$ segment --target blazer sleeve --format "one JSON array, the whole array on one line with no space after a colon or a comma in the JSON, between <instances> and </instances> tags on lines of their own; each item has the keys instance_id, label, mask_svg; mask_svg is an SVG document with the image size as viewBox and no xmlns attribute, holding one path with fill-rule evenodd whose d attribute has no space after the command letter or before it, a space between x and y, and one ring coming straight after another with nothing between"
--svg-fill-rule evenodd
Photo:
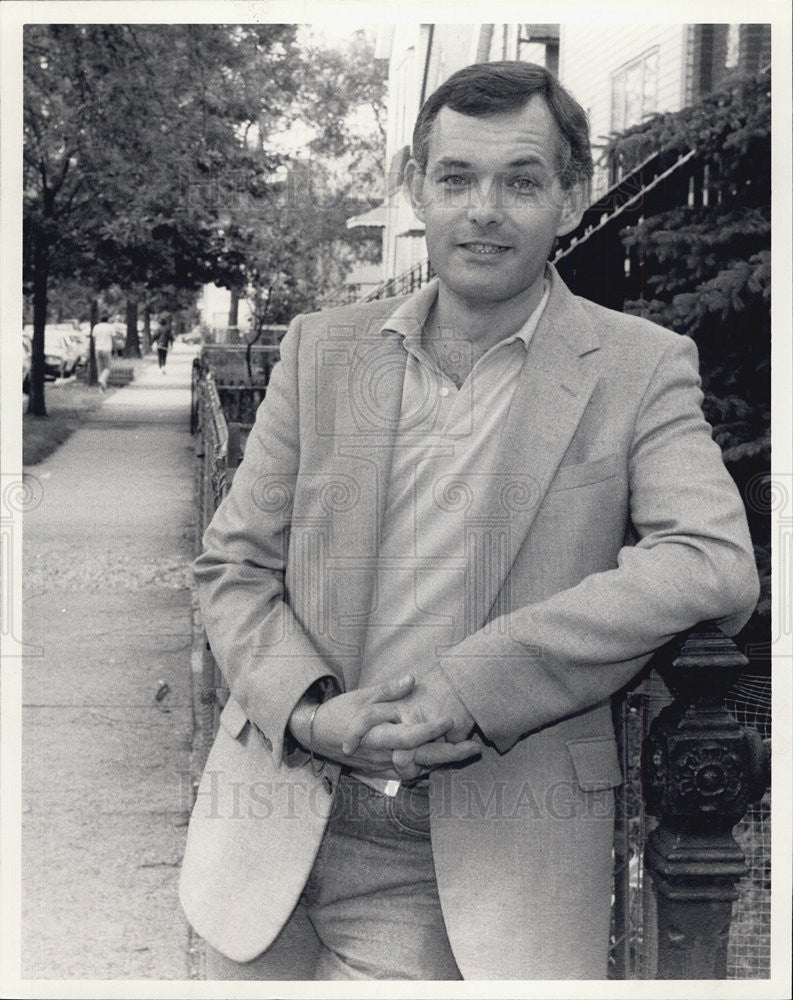
<instances>
[{"instance_id":1,"label":"blazer sleeve","mask_svg":"<svg viewBox=\"0 0 793 1000\"><path fill-rule=\"evenodd\" d=\"M590 575L575 586L507 614L495 626L485 626L449 650L438 663L486 737L503 753L526 733L597 703L627 683L662 644L701 621L714 620L730 635L738 631L748 619L757 601L759 584L744 507L702 413L696 346L688 337L677 337L656 366L638 409L629 458L630 517L639 542L621 548L615 568Z\"/></svg>"},{"instance_id":2,"label":"blazer sleeve","mask_svg":"<svg viewBox=\"0 0 793 1000\"><path fill-rule=\"evenodd\" d=\"M276 763L281 763L289 715L304 693L319 680L334 680L339 689L343 685L319 654L285 600L285 571L295 484L300 460L298 357L302 318L295 318L281 344L281 359L275 367L246 445L245 456L224 499L203 536L204 550L192 566L204 625L214 655L233 694L247 716L270 742Z\"/></svg>"}]
</instances>

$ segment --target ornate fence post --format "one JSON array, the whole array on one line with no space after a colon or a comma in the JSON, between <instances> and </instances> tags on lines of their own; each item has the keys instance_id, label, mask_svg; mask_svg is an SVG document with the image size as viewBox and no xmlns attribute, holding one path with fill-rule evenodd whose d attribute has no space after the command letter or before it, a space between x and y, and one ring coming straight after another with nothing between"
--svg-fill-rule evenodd
<instances>
[{"instance_id":1,"label":"ornate fence post","mask_svg":"<svg viewBox=\"0 0 793 1000\"><path fill-rule=\"evenodd\" d=\"M658 922L658 979L726 979L726 958L733 902L737 897L736 883L746 871L744 855L731 833L750 803L762 797L769 783L770 761L766 745L755 730L742 728L724 706L723 697L748 663L731 640L711 623L704 623L676 641L655 665L676 699L655 718L643 747L644 794L647 811L659 818L659 826L649 835L644 858L655 888Z\"/></svg>"}]
</instances>

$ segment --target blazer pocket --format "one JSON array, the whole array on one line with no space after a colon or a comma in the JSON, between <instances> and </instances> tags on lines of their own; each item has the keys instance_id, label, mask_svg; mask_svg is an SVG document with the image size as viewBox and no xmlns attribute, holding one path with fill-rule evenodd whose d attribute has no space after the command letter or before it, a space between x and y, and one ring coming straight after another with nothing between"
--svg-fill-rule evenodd
<instances>
[{"instance_id":1,"label":"blazer pocket","mask_svg":"<svg viewBox=\"0 0 793 1000\"><path fill-rule=\"evenodd\" d=\"M549 487L549 492L574 488L593 484L610 479L616 475L618 470L618 455L614 454L591 462L568 465L559 467Z\"/></svg>"},{"instance_id":2,"label":"blazer pocket","mask_svg":"<svg viewBox=\"0 0 793 1000\"><path fill-rule=\"evenodd\" d=\"M229 696L225 706L219 717L219 723L234 740L239 737L249 720L241 707L232 696Z\"/></svg>"},{"instance_id":3,"label":"blazer pocket","mask_svg":"<svg viewBox=\"0 0 793 1000\"><path fill-rule=\"evenodd\" d=\"M585 791L596 791L616 787L622 783L623 777L619 763L616 740L610 737L591 737L569 740L567 744L580 788Z\"/></svg>"}]
</instances>

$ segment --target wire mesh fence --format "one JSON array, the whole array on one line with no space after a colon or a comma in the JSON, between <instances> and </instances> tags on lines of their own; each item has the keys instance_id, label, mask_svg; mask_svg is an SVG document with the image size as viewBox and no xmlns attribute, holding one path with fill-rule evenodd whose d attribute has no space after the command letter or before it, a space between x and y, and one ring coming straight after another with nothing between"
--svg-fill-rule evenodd
<instances>
[{"instance_id":1,"label":"wire mesh fence","mask_svg":"<svg viewBox=\"0 0 793 1000\"><path fill-rule=\"evenodd\" d=\"M213 344L204 346L194 364L193 383L193 401L191 427L193 431L197 430L197 418L201 378L211 372L221 411L226 421L249 426L255 421L256 411L264 398L272 371L279 357L280 349L278 345L243 345Z\"/></svg>"},{"instance_id":2,"label":"wire mesh fence","mask_svg":"<svg viewBox=\"0 0 793 1000\"><path fill-rule=\"evenodd\" d=\"M771 796L769 791L759 803L753 804L735 830L735 836L746 857L748 873L738 884L739 897L734 905L728 952L728 977L735 979L767 978L770 974L771 822ZM727 706L741 725L755 727L764 739L771 738L771 679L767 676L744 675L732 688L726 700Z\"/></svg>"},{"instance_id":3,"label":"wire mesh fence","mask_svg":"<svg viewBox=\"0 0 793 1000\"><path fill-rule=\"evenodd\" d=\"M734 905L728 952L728 977L732 979L745 979L766 978L770 975L771 883L771 803L770 793L759 803L752 805L735 831L736 840L744 851L749 869L748 873L738 884L739 897Z\"/></svg>"}]
</instances>

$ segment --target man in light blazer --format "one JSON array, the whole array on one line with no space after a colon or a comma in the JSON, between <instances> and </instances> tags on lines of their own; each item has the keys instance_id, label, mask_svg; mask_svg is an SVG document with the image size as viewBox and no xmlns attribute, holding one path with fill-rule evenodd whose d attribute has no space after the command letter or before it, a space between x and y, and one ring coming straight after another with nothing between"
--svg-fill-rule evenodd
<instances>
[{"instance_id":1,"label":"man in light blazer","mask_svg":"<svg viewBox=\"0 0 793 1000\"><path fill-rule=\"evenodd\" d=\"M608 701L667 639L707 618L733 634L747 621L759 589L743 506L702 414L696 351L690 339L573 296L547 261L554 239L579 223L592 168L585 114L549 73L528 63L468 66L440 86L419 112L406 182L437 278L411 298L359 304L294 320L232 487L207 531L195 571L206 631L231 691L192 813L180 895L190 922L208 944L208 978L309 979L487 979L603 978L606 972L612 865L613 789L621 780Z\"/></svg>"}]
</instances>

